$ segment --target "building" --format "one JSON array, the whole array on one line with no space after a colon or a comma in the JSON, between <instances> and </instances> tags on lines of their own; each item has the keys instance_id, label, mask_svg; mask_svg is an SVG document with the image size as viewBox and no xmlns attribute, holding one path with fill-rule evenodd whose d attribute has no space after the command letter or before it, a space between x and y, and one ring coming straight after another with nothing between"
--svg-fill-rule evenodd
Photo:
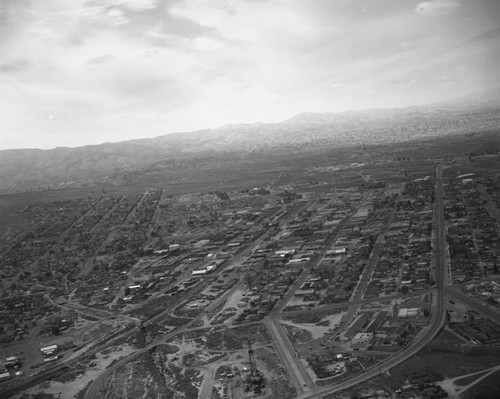
<instances>
[{"instance_id":1,"label":"building","mask_svg":"<svg viewBox=\"0 0 500 399\"><path fill-rule=\"evenodd\" d=\"M16 356L9 356L11 357L7 357L5 361L4 366L6 369L15 368L19 367L21 364L19 358Z\"/></svg>"},{"instance_id":2,"label":"building","mask_svg":"<svg viewBox=\"0 0 500 399\"><path fill-rule=\"evenodd\" d=\"M369 316L365 313L363 313L357 317L350 327L345 333L340 336L341 340L346 341L352 340L357 333L360 332L369 321L370 320Z\"/></svg>"},{"instance_id":3,"label":"building","mask_svg":"<svg viewBox=\"0 0 500 399\"><path fill-rule=\"evenodd\" d=\"M420 314L420 308L399 308L397 317L398 319L411 318L418 317Z\"/></svg>"},{"instance_id":4,"label":"building","mask_svg":"<svg viewBox=\"0 0 500 399\"><path fill-rule=\"evenodd\" d=\"M2 381L10 378L10 373L5 369L1 370L0 371L0 381Z\"/></svg>"},{"instance_id":5,"label":"building","mask_svg":"<svg viewBox=\"0 0 500 399\"><path fill-rule=\"evenodd\" d=\"M58 348L58 346L54 344L49 346L40 348L40 350L44 356L52 356L57 352Z\"/></svg>"},{"instance_id":6,"label":"building","mask_svg":"<svg viewBox=\"0 0 500 399\"><path fill-rule=\"evenodd\" d=\"M351 343L351 348L354 350L364 350L369 349L371 345L372 345L374 340L374 336L373 332L359 332L352 338Z\"/></svg>"}]
</instances>

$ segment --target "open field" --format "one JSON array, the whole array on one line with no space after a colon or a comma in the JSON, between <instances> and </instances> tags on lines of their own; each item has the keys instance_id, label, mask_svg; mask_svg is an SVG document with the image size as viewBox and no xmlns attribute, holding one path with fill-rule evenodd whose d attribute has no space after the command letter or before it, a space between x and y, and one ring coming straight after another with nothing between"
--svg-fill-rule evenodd
<instances>
[{"instance_id":1,"label":"open field","mask_svg":"<svg viewBox=\"0 0 500 399\"><path fill-rule=\"evenodd\" d=\"M158 397L163 398L176 397L182 393L184 398L189 399L196 399L198 396L198 389L200 382L200 373L192 369L184 369L180 367L171 359L176 357L177 348L169 346L160 345L145 353L132 362L119 369L110 377L109 381L104 390L100 392L101 397L113 398L136 397Z\"/></svg>"}]
</instances>

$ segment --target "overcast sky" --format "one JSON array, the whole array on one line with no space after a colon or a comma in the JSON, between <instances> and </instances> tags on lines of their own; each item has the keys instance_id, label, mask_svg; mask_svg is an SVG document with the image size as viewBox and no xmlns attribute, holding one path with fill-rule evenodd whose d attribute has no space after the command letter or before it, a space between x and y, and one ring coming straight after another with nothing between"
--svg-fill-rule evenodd
<instances>
[{"instance_id":1,"label":"overcast sky","mask_svg":"<svg viewBox=\"0 0 500 399\"><path fill-rule=\"evenodd\" d=\"M432 1L392 0L22 0L0 0L0 149L13 148L75 146L159 135L235 123L280 121L305 111L332 112L354 109L396 107L435 102L499 89L500 82L500 0L436 0Z\"/></svg>"}]
</instances>

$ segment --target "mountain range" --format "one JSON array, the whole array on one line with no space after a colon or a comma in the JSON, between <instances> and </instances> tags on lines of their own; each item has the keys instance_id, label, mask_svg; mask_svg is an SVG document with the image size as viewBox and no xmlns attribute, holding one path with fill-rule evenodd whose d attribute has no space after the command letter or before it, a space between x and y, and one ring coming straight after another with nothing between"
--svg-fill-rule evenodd
<instances>
[{"instance_id":1,"label":"mountain range","mask_svg":"<svg viewBox=\"0 0 500 399\"><path fill-rule=\"evenodd\" d=\"M490 131L499 127L500 117L500 106L498 102L489 101L457 104L440 104L393 109L377 109L336 113L302 113L280 123L263 123L228 125L213 129L207 129L183 133L173 133L157 137L73 148L62 147L48 150L30 149L0 150L0 193L7 193L113 182L117 177L131 171L136 171L159 162L172 162L217 154L221 156L259 152L273 152L300 151L306 147L326 146L339 147L407 141L445 134Z\"/></svg>"}]
</instances>

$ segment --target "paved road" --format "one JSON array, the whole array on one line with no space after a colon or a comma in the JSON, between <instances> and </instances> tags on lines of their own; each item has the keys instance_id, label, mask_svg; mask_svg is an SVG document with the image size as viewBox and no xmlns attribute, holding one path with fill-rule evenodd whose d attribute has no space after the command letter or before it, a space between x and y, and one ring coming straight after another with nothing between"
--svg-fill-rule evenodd
<instances>
[{"instance_id":1,"label":"paved road","mask_svg":"<svg viewBox=\"0 0 500 399\"><path fill-rule=\"evenodd\" d=\"M371 280L379 258L382 253L385 243L385 234L393 222L395 217L395 212L392 212L389 217L384 223L384 228L378 235L366 266L349 302L349 307L339 326L340 328L347 327L353 320L356 315L358 307L357 303L363 300L368 286Z\"/></svg>"},{"instance_id":2,"label":"paved road","mask_svg":"<svg viewBox=\"0 0 500 399\"><path fill-rule=\"evenodd\" d=\"M355 301L341 302L318 306L313 309L304 309L292 311L285 311L280 314L285 317L290 317L299 315L304 314L308 314L320 312L328 312L329 310L344 309L348 308L350 306L354 305L358 306L372 303L392 301L393 299L400 298L409 298L429 293L434 291L434 288L410 292L406 294L396 294L388 295L381 297L373 297Z\"/></svg>"},{"instance_id":3,"label":"paved road","mask_svg":"<svg viewBox=\"0 0 500 399\"><path fill-rule=\"evenodd\" d=\"M85 399L94 399L98 397L99 390L103 383L113 372L127 363L134 360L152 348L174 337L174 336L187 330L194 324L221 304L239 287L237 285L225 293L206 308L195 318L188 322L188 323L173 330L159 340L142 349L135 352L124 358L105 371L94 380L86 392ZM244 257L255 250L268 236L266 232L261 237L245 248L222 267L217 270L216 275L221 274L222 271L232 265L236 264ZM280 223L285 223L287 219L304 209L310 202L308 201L298 204L283 217Z\"/></svg>"},{"instance_id":4,"label":"paved road","mask_svg":"<svg viewBox=\"0 0 500 399\"><path fill-rule=\"evenodd\" d=\"M275 339L277 349L295 387L299 386L297 399L316 399L324 395L342 390L356 385L392 368L405 361L419 351L432 339L436 336L444 325L446 319L443 304L444 287L449 284L446 271L447 269L445 253L445 239L442 180L442 169L439 165L436 172L437 181L436 188L434 256L435 262L435 272L437 295L437 302L431 317L430 325L423 329L416 338L408 347L381 363L369 368L361 374L345 382L329 387L313 387L312 380L301 361L294 356L294 350L283 331L276 318L288 301L283 301L265 322ZM209 310L208 307L203 313L185 325L174 330L156 342L145 348L134 353L118 362L96 379L87 392L84 398L88 399L97 397L98 390L102 383L116 369L133 360L153 347L186 330ZM227 298L226 294L211 304L210 309L214 308ZM303 388L308 389L305 393ZM447 286L447 291L451 291ZM455 293L451 295L459 295Z\"/></svg>"},{"instance_id":5,"label":"paved road","mask_svg":"<svg viewBox=\"0 0 500 399\"><path fill-rule=\"evenodd\" d=\"M342 220L336 230L327 239L322 250L318 253L302 272L298 278L264 321L273 339L277 351L287 371L292 384L299 393L311 390L314 386L313 380L306 367L297 356L294 349L287 336L278 318L297 290L306 280L312 269L322 261L326 253L334 243L338 232L349 219L352 214Z\"/></svg>"},{"instance_id":6,"label":"paved road","mask_svg":"<svg viewBox=\"0 0 500 399\"><path fill-rule=\"evenodd\" d=\"M201 384L198 396L200 398L210 398L212 393L217 368L225 364L221 362L217 362L217 363L209 365L204 368L204 374L202 384ZM229 361L225 363L231 366L232 366L232 362Z\"/></svg>"},{"instance_id":7,"label":"paved road","mask_svg":"<svg viewBox=\"0 0 500 399\"><path fill-rule=\"evenodd\" d=\"M443 311L442 314L435 314L431 325L422 330L413 343L387 360L371 367L367 369L361 374L349 380L331 387L317 388L308 393L297 396L297 399L316 399L328 394L336 392L355 386L388 370L398 365L412 357L419 351L432 339L437 335L445 323L445 314Z\"/></svg>"},{"instance_id":8,"label":"paved road","mask_svg":"<svg viewBox=\"0 0 500 399\"><path fill-rule=\"evenodd\" d=\"M294 350L284 332L282 327L279 322L271 319L265 319L264 323L268 329L274 343L277 351L287 372L291 382L298 393L300 393L313 388L314 384L303 363L295 355Z\"/></svg>"},{"instance_id":9,"label":"paved road","mask_svg":"<svg viewBox=\"0 0 500 399\"><path fill-rule=\"evenodd\" d=\"M442 177L442 165L439 165L436 170L436 187L435 200L434 223L435 234L434 237L434 259L436 284L441 293L440 297L441 301L440 306L442 307L443 296L442 291L443 287L449 285L451 281L448 274L448 267L446 255L446 236L444 210L444 195Z\"/></svg>"},{"instance_id":10,"label":"paved road","mask_svg":"<svg viewBox=\"0 0 500 399\"><path fill-rule=\"evenodd\" d=\"M442 175L442 168L440 164L436 170L436 200L434 217L435 231L434 252L437 293L437 301L431 317L430 324L421 331L410 345L385 361L371 367L366 370L361 374L349 380L331 387L316 388L309 392L299 395L296 399L316 399L325 395L343 390L352 387L392 368L405 361L414 355L436 336L445 324L446 320L446 313L444 310L444 286L446 281L445 276L447 268L445 252L446 241L444 231L444 217L443 198Z\"/></svg>"},{"instance_id":11,"label":"paved road","mask_svg":"<svg viewBox=\"0 0 500 399\"><path fill-rule=\"evenodd\" d=\"M296 290L305 280L309 274L312 267L320 263L326 252L335 240L336 235L332 235L319 255L301 275L285 296L271 313L266 321L266 323L276 344L277 350L289 374L292 383L300 395L306 395L310 392L314 392L319 388L315 388L313 380L301 360L295 355L295 351L288 339L281 325L277 319L278 315L290 300ZM383 233L377 239L374 249L370 257L369 264L365 269L355 293L352 298L356 302L360 302L368 284L370 278L384 245ZM347 318L352 319L356 308L350 301L350 313ZM348 215L339 226L338 231L348 221L351 215Z\"/></svg>"},{"instance_id":12,"label":"paved road","mask_svg":"<svg viewBox=\"0 0 500 399\"><path fill-rule=\"evenodd\" d=\"M347 327L353 320L356 314L359 305L354 305L363 299L366 290L376 265L384 246L385 242L383 238L384 233L378 234L378 236L371 254L369 258L368 263L362 273L361 277L349 302L349 307L340 324L339 328Z\"/></svg>"},{"instance_id":13,"label":"paved road","mask_svg":"<svg viewBox=\"0 0 500 399\"><path fill-rule=\"evenodd\" d=\"M445 324L446 318L446 313L444 310L444 293L445 291L450 295L465 303L473 309L495 320L500 321L500 315L496 310L489 307L478 302L464 294L458 289L450 287L446 254L446 246L444 216L442 176L442 168L440 164L436 170L436 193L435 216L434 224L435 228L434 253L436 285L437 287L437 299L435 310L432 315L430 325L420 332L412 344L386 361L368 369L362 374L350 380L332 387L316 389L306 394L298 395L297 399L315 399L324 395L340 391L354 386L394 367L410 358L420 350L431 340L436 336Z\"/></svg>"},{"instance_id":14,"label":"paved road","mask_svg":"<svg viewBox=\"0 0 500 399\"><path fill-rule=\"evenodd\" d=\"M459 287L446 287L445 292L450 296L466 305L471 309L476 311L486 317L500 324L500 311L469 296L461 291Z\"/></svg>"}]
</instances>

